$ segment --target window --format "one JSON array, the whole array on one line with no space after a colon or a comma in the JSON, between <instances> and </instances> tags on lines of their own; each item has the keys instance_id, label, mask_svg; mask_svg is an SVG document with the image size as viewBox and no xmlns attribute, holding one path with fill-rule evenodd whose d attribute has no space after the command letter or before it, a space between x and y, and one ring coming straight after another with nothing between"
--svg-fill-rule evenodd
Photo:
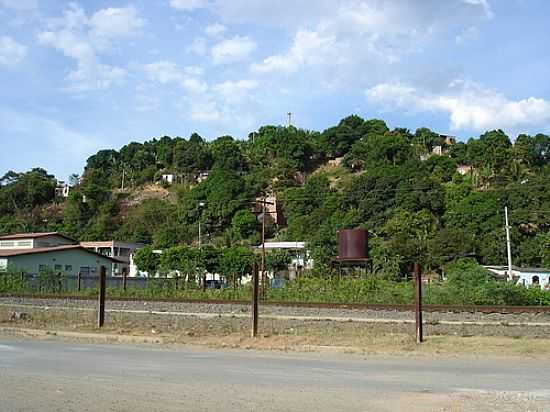
<instances>
[{"instance_id":1,"label":"window","mask_svg":"<svg viewBox=\"0 0 550 412\"><path fill-rule=\"evenodd\" d=\"M80 267L80 270L79 270L82 276L86 276L90 275L90 267Z\"/></svg>"},{"instance_id":2,"label":"window","mask_svg":"<svg viewBox=\"0 0 550 412\"><path fill-rule=\"evenodd\" d=\"M68 273L73 271L73 269L72 265L65 265L65 272L67 272Z\"/></svg>"},{"instance_id":3,"label":"window","mask_svg":"<svg viewBox=\"0 0 550 412\"><path fill-rule=\"evenodd\" d=\"M62 271L63 266L60 264L55 264L54 266L54 270L57 272Z\"/></svg>"},{"instance_id":4,"label":"window","mask_svg":"<svg viewBox=\"0 0 550 412\"><path fill-rule=\"evenodd\" d=\"M13 247L14 247L15 242L11 241L0 241L0 247L4 248Z\"/></svg>"},{"instance_id":5,"label":"window","mask_svg":"<svg viewBox=\"0 0 550 412\"><path fill-rule=\"evenodd\" d=\"M50 270L51 269L50 266L41 264L40 266L39 264L39 272L46 272Z\"/></svg>"},{"instance_id":6,"label":"window","mask_svg":"<svg viewBox=\"0 0 550 412\"><path fill-rule=\"evenodd\" d=\"M532 284L538 285L539 283L539 277L537 276L533 276L532 279Z\"/></svg>"},{"instance_id":7,"label":"window","mask_svg":"<svg viewBox=\"0 0 550 412\"><path fill-rule=\"evenodd\" d=\"M21 241L17 242L17 246L20 247L32 247L32 241L30 240L23 240L25 241Z\"/></svg>"}]
</instances>

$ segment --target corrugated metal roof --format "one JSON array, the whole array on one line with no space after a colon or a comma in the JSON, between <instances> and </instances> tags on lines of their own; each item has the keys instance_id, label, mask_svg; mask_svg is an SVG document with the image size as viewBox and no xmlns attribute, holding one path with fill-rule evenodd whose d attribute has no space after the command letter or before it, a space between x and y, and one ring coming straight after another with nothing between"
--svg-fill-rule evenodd
<instances>
[{"instance_id":1,"label":"corrugated metal roof","mask_svg":"<svg viewBox=\"0 0 550 412\"><path fill-rule=\"evenodd\" d=\"M304 242L292 241L282 241L280 242L265 242L265 248L268 249L305 249L306 247L306 243ZM262 249L262 244L261 244L256 247Z\"/></svg>"},{"instance_id":2,"label":"corrugated metal roof","mask_svg":"<svg viewBox=\"0 0 550 412\"><path fill-rule=\"evenodd\" d=\"M17 233L8 235L0 236L0 240L15 240L20 239L37 238L51 236L58 236L67 239L76 243L76 240L69 237L58 232L40 232L36 233L32 232L30 233Z\"/></svg>"},{"instance_id":3,"label":"corrugated metal roof","mask_svg":"<svg viewBox=\"0 0 550 412\"><path fill-rule=\"evenodd\" d=\"M103 255L87 249L79 245L61 245L63 246L58 246L39 248L17 249L0 249L0 257L12 257L24 255L28 255L46 253L63 251L74 250L78 250L98 256L107 259L116 263L120 262L119 260Z\"/></svg>"},{"instance_id":4,"label":"corrugated metal roof","mask_svg":"<svg viewBox=\"0 0 550 412\"><path fill-rule=\"evenodd\" d=\"M546 268L526 268L518 267L514 265L512 265L512 270L514 271L528 273L550 273L550 269ZM495 266L487 265L482 267L489 269L502 271L506 271L508 270L508 266Z\"/></svg>"}]
</instances>

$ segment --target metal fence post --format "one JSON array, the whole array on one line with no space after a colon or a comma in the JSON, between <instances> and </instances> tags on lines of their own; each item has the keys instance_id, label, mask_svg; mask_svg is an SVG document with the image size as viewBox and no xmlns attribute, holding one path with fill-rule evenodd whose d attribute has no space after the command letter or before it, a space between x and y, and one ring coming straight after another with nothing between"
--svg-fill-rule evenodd
<instances>
[{"instance_id":1,"label":"metal fence post","mask_svg":"<svg viewBox=\"0 0 550 412\"><path fill-rule=\"evenodd\" d=\"M252 328L251 335L254 339L257 335L258 327L258 297L259 282L258 269L256 264L254 261L252 273L253 278L252 309Z\"/></svg>"},{"instance_id":2,"label":"metal fence post","mask_svg":"<svg viewBox=\"0 0 550 412\"><path fill-rule=\"evenodd\" d=\"M122 277L123 275L122 281L123 291L126 291L127 287L127 276L126 269L125 267L122 271Z\"/></svg>"},{"instance_id":3,"label":"metal fence post","mask_svg":"<svg viewBox=\"0 0 550 412\"><path fill-rule=\"evenodd\" d=\"M80 270L77 274L77 291L80 292L81 290L81 280L82 276Z\"/></svg>"},{"instance_id":4,"label":"metal fence post","mask_svg":"<svg viewBox=\"0 0 550 412\"><path fill-rule=\"evenodd\" d=\"M416 343L418 344L423 342L423 333L422 310L422 302L421 269L420 265L417 261L414 265L415 287L415 297L416 327Z\"/></svg>"},{"instance_id":5,"label":"metal fence post","mask_svg":"<svg viewBox=\"0 0 550 412\"><path fill-rule=\"evenodd\" d=\"M99 284L98 309L98 327L100 328L104 325L105 313L105 302L106 280L106 268L102 265L100 269Z\"/></svg>"}]
</instances>

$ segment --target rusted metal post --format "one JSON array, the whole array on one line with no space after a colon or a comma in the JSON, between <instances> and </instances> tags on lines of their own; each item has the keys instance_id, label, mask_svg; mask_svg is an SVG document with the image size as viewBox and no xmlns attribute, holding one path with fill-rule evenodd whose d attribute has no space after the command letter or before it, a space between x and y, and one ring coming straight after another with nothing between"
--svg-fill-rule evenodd
<instances>
[{"instance_id":1,"label":"rusted metal post","mask_svg":"<svg viewBox=\"0 0 550 412\"><path fill-rule=\"evenodd\" d=\"M258 292L259 284L258 269L255 261L253 265L252 275L253 279L252 304L252 326L251 335L254 339L257 335L258 329Z\"/></svg>"},{"instance_id":2,"label":"rusted metal post","mask_svg":"<svg viewBox=\"0 0 550 412\"><path fill-rule=\"evenodd\" d=\"M81 280L82 276L80 270L77 274L77 291L80 292L81 290Z\"/></svg>"},{"instance_id":3,"label":"rusted metal post","mask_svg":"<svg viewBox=\"0 0 550 412\"><path fill-rule=\"evenodd\" d=\"M57 292L60 293L62 292L63 288L62 281L61 272L57 272Z\"/></svg>"},{"instance_id":4,"label":"rusted metal post","mask_svg":"<svg viewBox=\"0 0 550 412\"><path fill-rule=\"evenodd\" d=\"M122 283L123 291L126 291L127 289L127 272L126 268L123 268L122 273L123 278L122 279Z\"/></svg>"},{"instance_id":5,"label":"rusted metal post","mask_svg":"<svg viewBox=\"0 0 550 412\"><path fill-rule=\"evenodd\" d=\"M415 298L416 328L416 343L418 344L423 342L423 333L422 310L422 306L421 273L421 269L420 265L417 261L414 265L415 287Z\"/></svg>"},{"instance_id":6,"label":"rusted metal post","mask_svg":"<svg viewBox=\"0 0 550 412\"><path fill-rule=\"evenodd\" d=\"M106 268L102 265L100 269L99 284L98 309L98 327L100 328L104 325L105 315L105 303L106 281Z\"/></svg>"}]
</instances>

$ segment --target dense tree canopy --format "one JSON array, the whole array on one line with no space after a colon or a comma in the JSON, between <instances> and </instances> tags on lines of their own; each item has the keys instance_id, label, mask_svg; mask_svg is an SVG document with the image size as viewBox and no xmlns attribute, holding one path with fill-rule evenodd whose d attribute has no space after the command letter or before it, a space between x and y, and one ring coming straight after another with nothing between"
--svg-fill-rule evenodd
<instances>
[{"instance_id":1,"label":"dense tree canopy","mask_svg":"<svg viewBox=\"0 0 550 412\"><path fill-rule=\"evenodd\" d=\"M371 232L371 254L378 272L403 270L417 259L431 269L439 269L462 256L472 258L483 264L503 264L505 260L503 209L506 204L510 210L514 263L531 266L550 265L550 137L544 134L522 135L513 140L501 130L487 131L479 137L455 143L425 127L412 132L404 128L390 129L384 121L351 115L321 133L293 127L265 125L242 140L222 136L209 141L195 133L188 138L163 136L143 143L132 142L117 150L101 150L89 158L81 177L72 179L73 188L65 202L55 198L56 179L40 168L23 173L8 171L0 180L0 233L30 230L58 230L82 239L115 239L144 242L162 250L177 247L180 254L188 257L177 266L185 271L186 265L209 261L202 255L193 257L186 247L198 244L198 226L200 221L204 248L214 245L229 247L225 259L232 276L241 277L248 258L243 248L260 241L261 217L255 199L267 195L276 195L287 225L275 225L273 215L265 216L268 236L283 240L308 241L318 263L328 263L336 254L336 230L363 226ZM143 257L152 262L144 265L161 270L174 255L159 257L146 250ZM139 193L154 184L163 197L141 199ZM163 174L175 175L171 186L160 179Z\"/></svg>"}]
</instances>

